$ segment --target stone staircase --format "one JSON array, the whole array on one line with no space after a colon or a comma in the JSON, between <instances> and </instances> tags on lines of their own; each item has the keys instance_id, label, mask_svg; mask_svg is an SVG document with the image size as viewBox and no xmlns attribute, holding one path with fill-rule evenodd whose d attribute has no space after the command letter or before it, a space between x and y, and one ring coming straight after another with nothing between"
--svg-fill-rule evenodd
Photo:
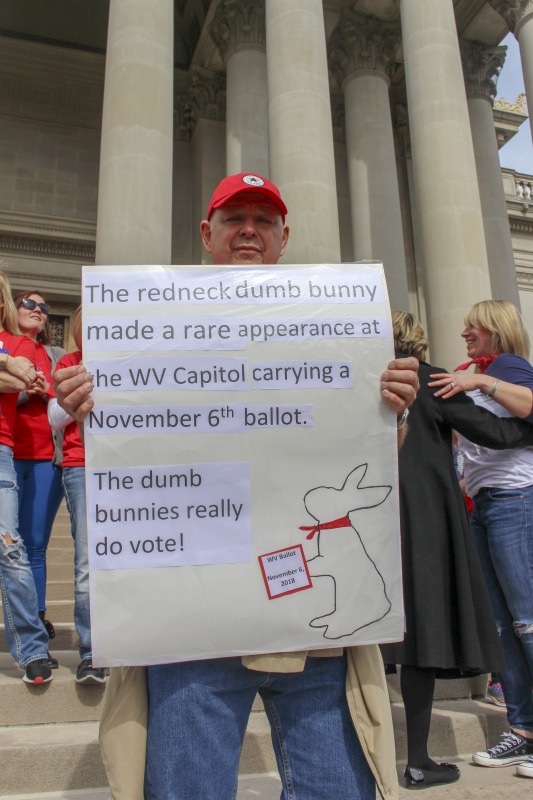
<instances>
[{"instance_id":1,"label":"stone staircase","mask_svg":"<svg viewBox=\"0 0 533 800\"><path fill-rule=\"evenodd\" d=\"M98 723L104 691L100 686L79 686L73 681L78 660L77 639L73 624L73 550L68 513L63 504L56 521L48 552L48 617L54 622L56 637L51 643L51 652L59 659L60 665L51 683L41 688L27 686L21 681L22 673L7 653L4 626L0 623L0 796L17 800L67 797L78 800L108 800L105 775L98 746ZM430 746L431 755L450 758L484 748L488 740L494 741L506 727L506 711L482 702L486 681L482 678L465 681L438 681L435 699ZM241 758L241 773L246 776L260 776L277 771L270 739L270 730L259 700L253 709ZM389 688L395 725L397 756L400 761L405 759L405 731L398 676L389 676ZM253 790L240 789L239 798L255 796Z\"/></svg>"}]
</instances>

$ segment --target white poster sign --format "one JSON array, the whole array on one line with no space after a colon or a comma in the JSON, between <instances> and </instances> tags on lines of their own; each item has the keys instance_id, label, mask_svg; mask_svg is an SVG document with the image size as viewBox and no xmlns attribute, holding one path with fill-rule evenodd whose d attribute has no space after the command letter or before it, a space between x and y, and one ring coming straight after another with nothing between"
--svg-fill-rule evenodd
<instances>
[{"instance_id":1,"label":"white poster sign","mask_svg":"<svg viewBox=\"0 0 533 800\"><path fill-rule=\"evenodd\" d=\"M234 655L300 650L402 639L403 627L397 489L396 418L380 396L379 377L394 354L387 295L381 264L262 267L86 267L83 272L83 359L94 378L94 407L85 424L93 657L101 665L148 664Z\"/></svg>"}]
</instances>

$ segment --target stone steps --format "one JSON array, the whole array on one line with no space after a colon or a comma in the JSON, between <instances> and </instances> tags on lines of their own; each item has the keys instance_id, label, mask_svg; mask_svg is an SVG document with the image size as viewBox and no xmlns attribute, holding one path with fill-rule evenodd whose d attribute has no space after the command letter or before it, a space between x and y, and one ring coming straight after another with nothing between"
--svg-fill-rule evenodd
<instances>
[{"instance_id":1,"label":"stone steps","mask_svg":"<svg viewBox=\"0 0 533 800\"><path fill-rule=\"evenodd\" d=\"M0 623L0 795L16 800L43 800L47 797L68 800L109 800L97 738L104 688L99 686L77 686L74 679L78 662L77 639L72 619L73 601L73 546L66 507L62 506L55 525L48 556L47 617L54 622L56 637L50 642L51 653L59 659L60 667L54 673L54 680L42 688L28 687L21 681L22 673L7 653L4 626ZM471 753L496 739L507 726L505 711L475 699L485 695L486 678L464 681L437 681L430 745L430 753L452 760L460 753ZM261 704L258 700L254 706L242 751L238 800L273 800L279 798L279 781L270 774L277 771L271 743L269 726ZM389 676L388 681L394 724L398 759L405 760L405 730L398 676Z\"/></svg>"},{"instance_id":2,"label":"stone steps","mask_svg":"<svg viewBox=\"0 0 533 800\"><path fill-rule=\"evenodd\" d=\"M0 728L0 750L5 766L0 773L0 795L11 795L23 791L28 793L105 787L106 782L97 740L98 725L96 721L25 725ZM457 750L468 753L485 747L488 736L492 742L506 726L505 712L475 701L451 701L435 705L430 746L431 753L441 758L454 759L458 756ZM241 758L240 773L259 775L276 770L275 760L270 741L270 728L263 712L254 712L251 717ZM402 732L403 709L392 706L396 730ZM405 743L401 734L397 740L399 760L405 759Z\"/></svg>"},{"instance_id":3,"label":"stone steps","mask_svg":"<svg viewBox=\"0 0 533 800\"><path fill-rule=\"evenodd\" d=\"M479 768L470 763L470 753L455 759L461 771L461 777L458 782L445 787L435 788L429 796L434 800L525 800L531 796L531 782L514 774L514 768L496 770ZM278 775L269 773L254 775L239 775L237 800L279 800L281 785ZM109 790L100 789L13 795L8 800L110 800ZM407 800L413 793L403 786L402 766L398 770L400 800Z\"/></svg>"},{"instance_id":4,"label":"stone steps","mask_svg":"<svg viewBox=\"0 0 533 800\"><path fill-rule=\"evenodd\" d=\"M78 655L68 651L59 653L60 667L54 673L54 681L43 687L26 687L21 680L22 673L5 654L0 657L0 704L2 708L2 723L0 735L0 796L12 796L22 792L42 797L43 793L104 788L106 783L97 740L99 718L103 696L103 687L78 686L73 682ZM485 747L488 741L494 741L507 726L505 710L461 695L472 690L472 683L465 681L439 682L436 696L450 694L450 687L454 686L456 699L435 699L429 752L441 758L454 759L461 753L469 753ZM277 770L270 739L270 728L259 701L254 705L243 747L240 772L244 775L260 776ZM390 677L389 681L398 760L405 760L406 749L403 707L398 698L397 677ZM101 800L97 793L93 800Z\"/></svg>"}]
</instances>

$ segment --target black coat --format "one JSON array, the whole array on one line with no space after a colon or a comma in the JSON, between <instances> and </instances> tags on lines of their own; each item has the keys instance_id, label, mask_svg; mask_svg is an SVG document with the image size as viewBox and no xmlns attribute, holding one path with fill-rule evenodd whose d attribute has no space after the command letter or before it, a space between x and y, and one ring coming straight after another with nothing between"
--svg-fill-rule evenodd
<instances>
[{"instance_id":1,"label":"black coat","mask_svg":"<svg viewBox=\"0 0 533 800\"><path fill-rule=\"evenodd\" d=\"M419 374L421 386L417 398L410 411L408 434L399 456L399 468L403 579L406 620L406 635L403 644L382 646L385 663L412 665L451 672L455 670L488 672L505 669L501 648L473 538L470 530L467 512L454 467L452 449L452 429L456 430L475 443L497 449L526 444L533 447L533 425L513 418L500 418L479 407L463 392L445 401L433 396L436 390L428 388L429 374L443 371L421 361Z\"/></svg>"}]
</instances>

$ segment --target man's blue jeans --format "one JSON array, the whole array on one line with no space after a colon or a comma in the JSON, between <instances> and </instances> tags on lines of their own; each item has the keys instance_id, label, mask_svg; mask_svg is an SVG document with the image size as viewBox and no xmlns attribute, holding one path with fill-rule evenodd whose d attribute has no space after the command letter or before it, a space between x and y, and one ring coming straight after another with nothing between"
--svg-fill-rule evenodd
<instances>
[{"instance_id":1,"label":"man's blue jeans","mask_svg":"<svg viewBox=\"0 0 533 800\"><path fill-rule=\"evenodd\" d=\"M475 497L471 522L493 611L500 634L508 669L500 673L509 722L513 729L522 729L533 733L533 703L532 699L533 681L533 486L524 488L512 489L484 488Z\"/></svg>"},{"instance_id":2,"label":"man's blue jeans","mask_svg":"<svg viewBox=\"0 0 533 800\"><path fill-rule=\"evenodd\" d=\"M18 533L18 502L16 477L11 448L0 444L0 585L7 642L11 655L23 668L32 661L47 657L48 645L48 635L38 616L37 596L32 572L23 542ZM11 542L6 541L6 535L11 538Z\"/></svg>"},{"instance_id":3,"label":"man's blue jeans","mask_svg":"<svg viewBox=\"0 0 533 800\"><path fill-rule=\"evenodd\" d=\"M86 504L85 467L64 467L63 472L63 487L71 521L71 531L74 541L74 622L80 640L79 649L80 659L91 658L91 641L89 587L88 538Z\"/></svg>"},{"instance_id":4,"label":"man's blue jeans","mask_svg":"<svg viewBox=\"0 0 533 800\"><path fill-rule=\"evenodd\" d=\"M322 658L308 657L304 672L287 674L258 672L246 669L239 658L217 659L148 667L149 704L147 759L145 788L146 800L231 800L236 796L239 760L243 738L256 693L260 694L270 723L272 740L283 785L282 800L375 800L375 782L366 761L353 726L345 695L346 657Z\"/></svg>"}]
</instances>

